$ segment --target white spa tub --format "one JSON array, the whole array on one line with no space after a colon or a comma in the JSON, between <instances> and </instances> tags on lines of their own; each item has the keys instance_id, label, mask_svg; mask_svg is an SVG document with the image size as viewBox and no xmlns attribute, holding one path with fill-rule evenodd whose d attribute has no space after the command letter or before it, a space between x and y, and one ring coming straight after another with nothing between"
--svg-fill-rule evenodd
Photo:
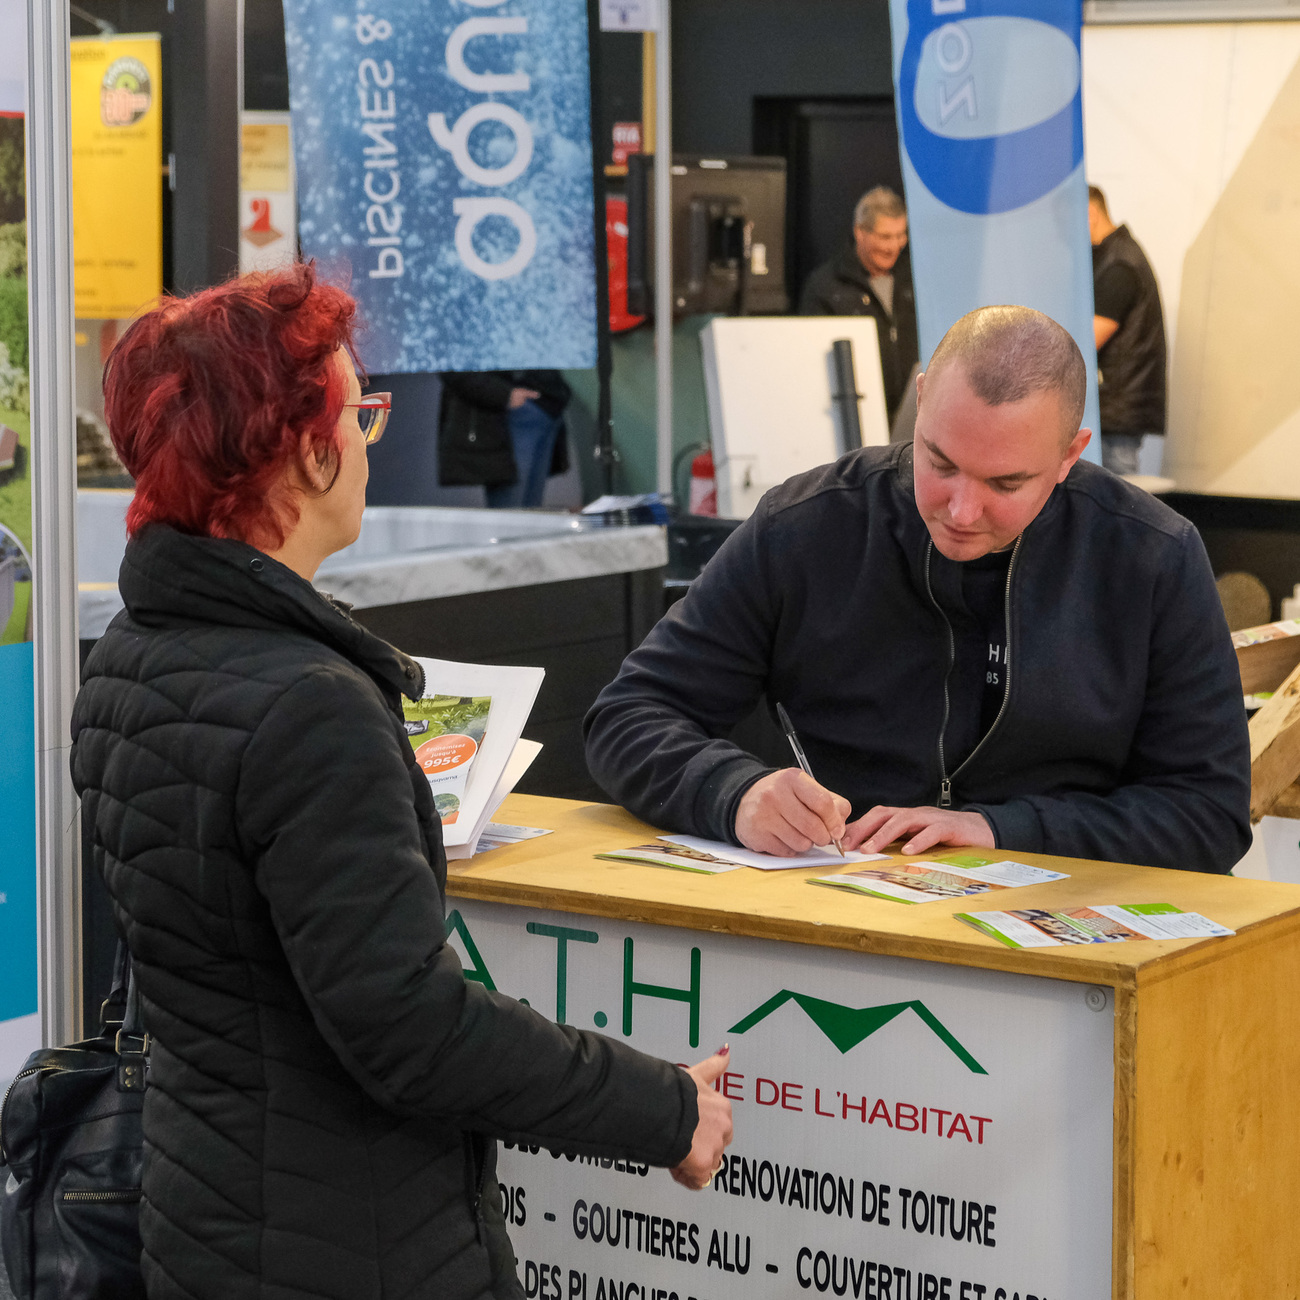
<instances>
[{"instance_id":1,"label":"white spa tub","mask_svg":"<svg viewBox=\"0 0 1300 1300\"><path fill-rule=\"evenodd\" d=\"M315 585L358 608L400 604L419 600L662 567L668 561L665 528L655 525L604 527L582 517L560 512L432 507L368 506L358 541L323 563ZM133 493L128 490L83 490L78 493L77 530L80 637L96 639L122 605L116 582L125 546L125 514Z\"/></svg>"}]
</instances>

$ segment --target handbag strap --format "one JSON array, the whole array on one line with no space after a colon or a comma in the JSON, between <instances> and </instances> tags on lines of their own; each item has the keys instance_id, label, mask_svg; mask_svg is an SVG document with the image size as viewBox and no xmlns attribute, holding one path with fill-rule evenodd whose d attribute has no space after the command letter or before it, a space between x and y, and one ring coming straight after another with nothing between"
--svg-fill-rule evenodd
<instances>
[{"instance_id":1,"label":"handbag strap","mask_svg":"<svg viewBox=\"0 0 1300 1300\"><path fill-rule=\"evenodd\" d=\"M128 962L128 980L124 1016L121 1026L121 1035L139 1038L145 1037L141 1010L139 989L132 970Z\"/></svg>"},{"instance_id":2,"label":"handbag strap","mask_svg":"<svg viewBox=\"0 0 1300 1300\"><path fill-rule=\"evenodd\" d=\"M127 1012L131 979L131 970L129 952L124 941L118 940L114 961L113 980L109 994L101 1005L100 1018L101 1035L112 1036L124 1023Z\"/></svg>"},{"instance_id":3,"label":"handbag strap","mask_svg":"<svg viewBox=\"0 0 1300 1300\"><path fill-rule=\"evenodd\" d=\"M143 1092L148 1087L150 1039L143 1025L139 990L128 955L126 962L126 989L121 1022L116 1031L115 1047L118 1058L118 1089L124 1092Z\"/></svg>"}]
</instances>

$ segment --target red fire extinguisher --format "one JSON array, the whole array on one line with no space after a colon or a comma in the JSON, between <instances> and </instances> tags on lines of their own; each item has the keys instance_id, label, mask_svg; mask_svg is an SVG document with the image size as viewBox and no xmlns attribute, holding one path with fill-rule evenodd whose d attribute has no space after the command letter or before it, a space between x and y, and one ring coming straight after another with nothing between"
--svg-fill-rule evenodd
<instances>
[{"instance_id":1,"label":"red fire extinguisher","mask_svg":"<svg viewBox=\"0 0 1300 1300\"><path fill-rule=\"evenodd\" d=\"M689 513L696 515L717 517L717 503L715 469L711 450L706 449L692 459L689 504Z\"/></svg>"}]
</instances>

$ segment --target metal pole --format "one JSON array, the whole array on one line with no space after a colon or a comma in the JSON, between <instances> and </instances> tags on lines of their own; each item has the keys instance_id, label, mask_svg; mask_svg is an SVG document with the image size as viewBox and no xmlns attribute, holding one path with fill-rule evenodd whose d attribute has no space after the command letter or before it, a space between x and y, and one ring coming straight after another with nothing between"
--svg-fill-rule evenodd
<instances>
[{"instance_id":1,"label":"metal pole","mask_svg":"<svg viewBox=\"0 0 1300 1300\"><path fill-rule=\"evenodd\" d=\"M601 79L599 0L588 0L589 83L590 91L592 180L593 184L593 242L596 300L598 403L597 407L595 459L601 468L601 492L608 495L614 491L614 468L617 456L613 440L612 415L612 362L609 291L609 275L604 158L609 143L598 138L596 116Z\"/></svg>"},{"instance_id":2,"label":"metal pole","mask_svg":"<svg viewBox=\"0 0 1300 1300\"><path fill-rule=\"evenodd\" d=\"M672 494L673 426L673 324L674 314L671 209L672 157L671 101L671 0L660 0L659 24L655 39L655 160L654 173L656 413L657 455L657 488L660 493Z\"/></svg>"},{"instance_id":3,"label":"metal pole","mask_svg":"<svg viewBox=\"0 0 1300 1300\"><path fill-rule=\"evenodd\" d=\"M78 639L76 569L76 461L69 81L69 11L65 0L28 0L27 215L33 506L33 583L40 1007L43 1042L52 1046L81 1037L81 907L78 804L69 774L70 718L78 682Z\"/></svg>"}]
</instances>

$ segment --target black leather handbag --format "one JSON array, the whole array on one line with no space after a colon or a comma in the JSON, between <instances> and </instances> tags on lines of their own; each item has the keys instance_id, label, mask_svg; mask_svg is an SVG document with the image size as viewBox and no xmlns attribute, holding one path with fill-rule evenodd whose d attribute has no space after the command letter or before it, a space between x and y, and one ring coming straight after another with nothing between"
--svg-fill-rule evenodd
<instances>
[{"instance_id":1,"label":"black leather handbag","mask_svg":"<svg viewBox=\"0 0 1300 1300\"><path fill-rule=\"evenodd\" d=\"M141 1025L138 999L124 945L119 947L112 993L102 1006L100 1035L73 1045L33 1052L6 1092L0 1112L0 1151L7 1176L0 1205L0 1241L15 1300L144 1300L138 1220L142 1169L142 1109L147 1080L149 1041Z\"/></svg>"}]
</instances>

